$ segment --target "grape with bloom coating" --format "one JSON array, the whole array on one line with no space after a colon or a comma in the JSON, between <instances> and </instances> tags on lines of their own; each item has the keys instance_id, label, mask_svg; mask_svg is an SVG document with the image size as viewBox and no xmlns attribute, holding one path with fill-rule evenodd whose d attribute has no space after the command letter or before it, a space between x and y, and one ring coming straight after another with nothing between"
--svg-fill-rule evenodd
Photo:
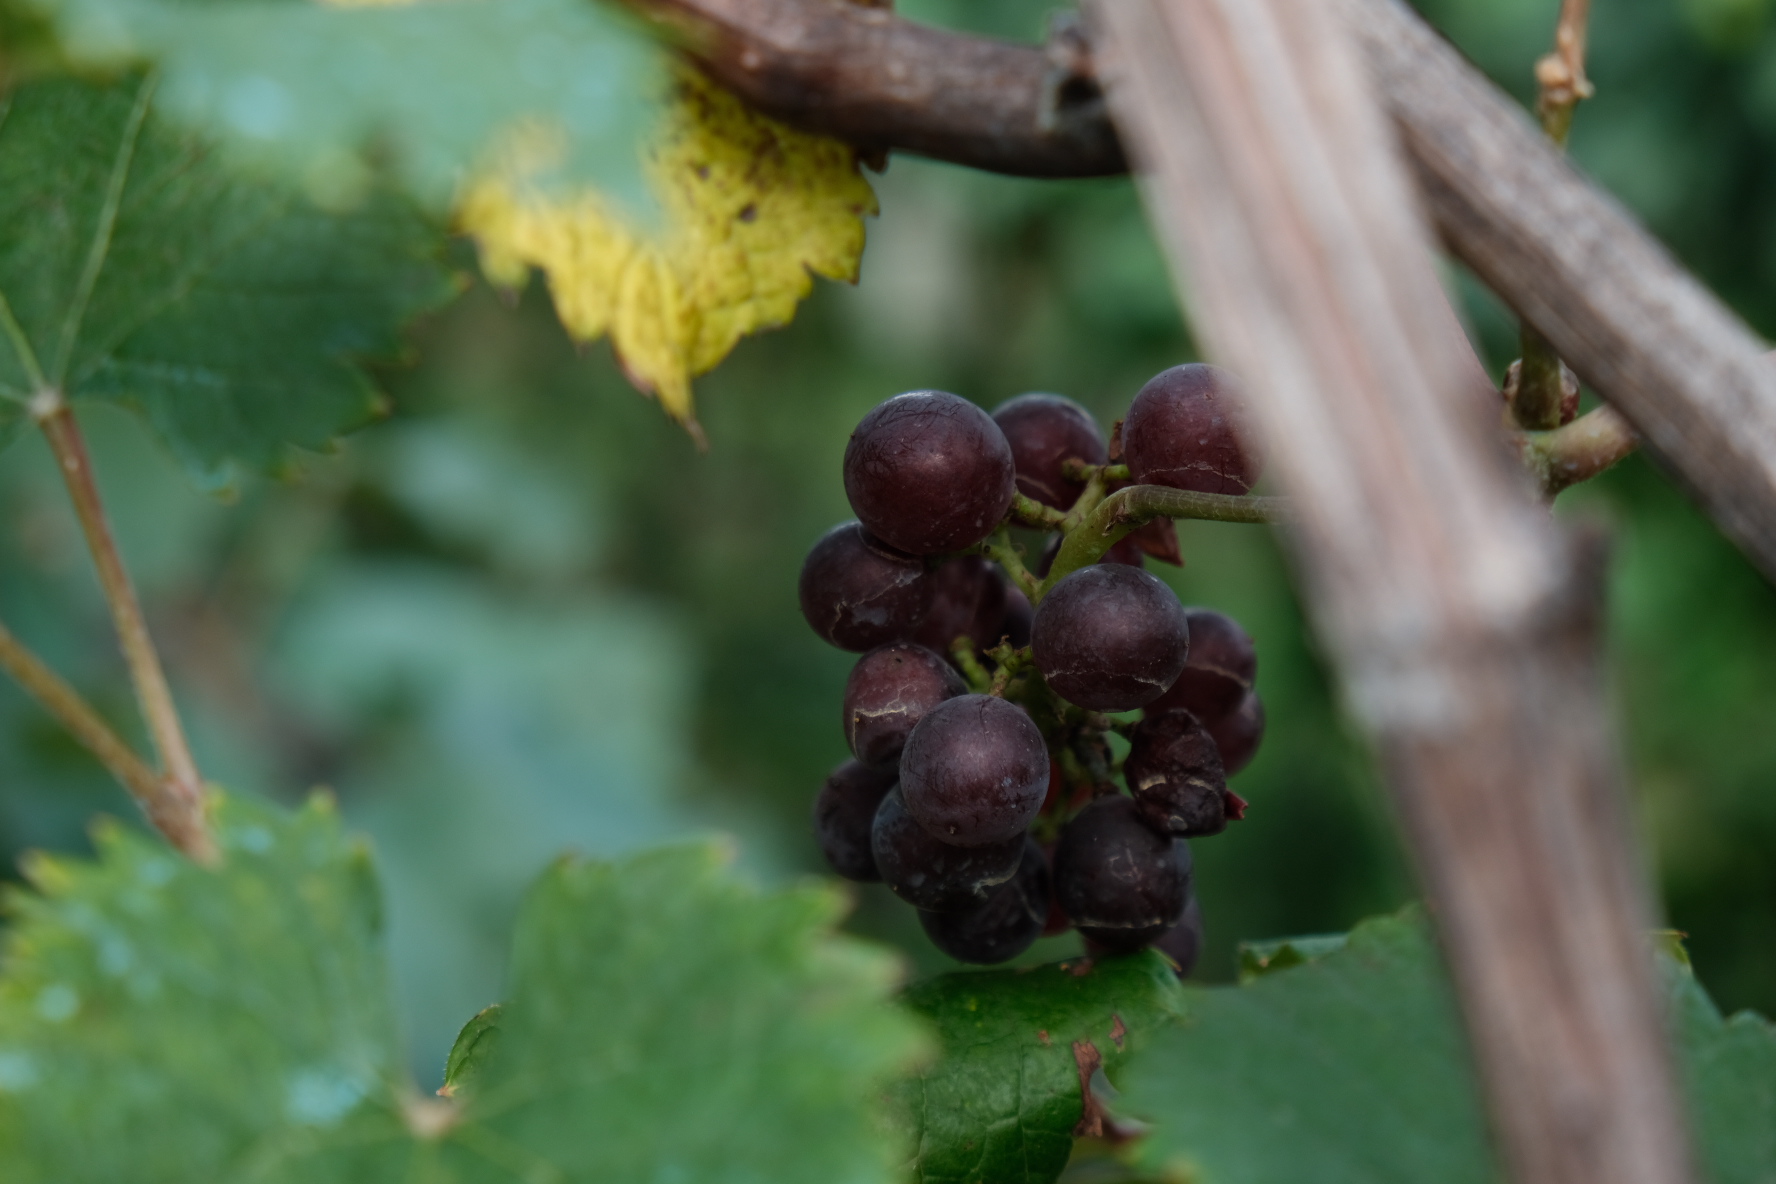
<instances>
[{"instance_id":1,"label":"grape with bloom coating","mask_svg":"<svg viewBox=\"0 0 1776 1184\"><path fill-rule=\"evenodd\" d=\"M1149 713L1177 710L1187 710L1205 722L1212 721L1236 709L1255 683L1257 659L1254 643L1242 626L1233 618L1209 608L1193 607L1185 610L1190 636L1190 650L1187 663L1167 691L1148 706Z\"/></svg>"},{"instance_id":2,"label":"grape with bloom coating","mask_svg":"<svg viewBox=\"0 0 1776 1184\"><path fill-rule=\"evenodd\" d=\"M872 409L853 432L844 456L844 486L854 512L871 534L906 552L923 555L962 550L988 537L1006 515L1016 492L1014 461L1003 432L983 410L957 396L939 391L918 391L895 396Z\"/></svg>"},{"instance_id":3,"label":"grape with bloom coating","mask_svg":"<svg viewBox=\"0 0 1776 1184\"><path fill-rule=\"evenodd\" d=\"M1147 717L1134 729L1123 772L1141 815L1159 831L1187 837L1205 837L1223 832L1227 823L1225 778L1219 750L1209 732L1189 712L1176 711Z\"/></svg>"},{"instance_id":4,"label":"grape with bloom coating","mask_svg":"<svg viewBox=\"0 0 1776 1184\"><path fill-rule=\"evenodd\" d=\"M1113 952L1130 952L1152 942L1180 920L1190 894L1192 861L1186 842L1158 833L1140 817L1133 800L1114 793L1096 798L1063 828L1053 861L1054 891L1064 912L1084 936Z\"/></svg>"},{"instance_id":5,"label":"grape with bloom coating","mask_svg":"<svg viewBox=\"0 0 1776 1184\"><path fill-rule=\"evenodd\" d=\"M1118 711L1141 707L1163 694L1185 667L1191 640L1183 607L1164 583L1145 571L1121 564L1098 564L1075 571L1058 582L1037 606L1032 633L1032 652L1036 665L1053 690L1071 703L1093 710Z\"/></svg>"},{"instance_id":6,"label":"grape with bloom coating","mask_svg":"<svg viewBox=\"0 0 1776 1184\"><path fill-rule=\"evenodd\" d=\"M998 843L964 848L941 842L906 812L903 795L897 788L883 798L873 821L869 845L880 877L897 896L921 909L944 910L967 909L984 901L987 891L1011 878L1019 866L1024 839L1020 835Z\"/></svg>"},{"instance_id":7,"label":"grape with bloom coating","mask_svg":"<svg viewBox=\"0 0 1776 1184\"><path fill-rule=\"evenodd\" d=\"M859 659L848 678L844 695L844 726L847 740L857 760L876 766L898 761L908 735L925 713L943 701L967 691L964 682L944 659L924 647L907 643L896 643L874 649Z\"/></svg>"},{"instance_id":8,"label":"grape with bloom coating","mask_svg":"<svg viewBox=\"0 0 1776 1184\"><path fill-rule=\"evenodd\" d=\"M1066 480L1062 465L1071 458L1094 466L1107 463L1107 446L1103 436L1088 410L1071 400L1056 394L1030 393L1017 396L999 405L991 415L1005 435L1013 455L1018 490L1030 498L1056 509L1069 509L1083 490L1083 483Z\"/></svg>"},{"instance_id":9,"label":"grape with bloom coating","mask_svg":"<svg viewBox=\"0 0 1776 1184\"><path fill-rule=\"evenodd\" d=\"M1051 886L1047 860L1035 842L1025 838L1021 863L1014 878L988 892L985 901L965 910L944 912L921 910L920 921L930 939L939 949L960 961L981 964L995 964L1009 960L1029 948L1041 933L1050 908Z\"/></svg>"},{"instance_id":10,"label":"grape with bloom coating","mask_svg":"<svg viewBox=\"0 0 1776 1184\"><path fill-rule=\"evenodd\" d=\"M1164 370L1141 388L1123 422L1122 443L1133 482L1215 494L1243 495L1256 483L1263 464L1249 423L1241 385L1232 373L1206 364L1187 364Z\"/></svg>"},{"instance_id":11,"label":"grape with bloom coating","mask_svg":"<svg viewBox=\"0 0 1776 1184\"><path fill-rule=\"evenodd\" d=\"M894 785L897 773L892 769L873 768L852 759L835 768L826 780L816 799L813 816L816 837L828 862L837 874L853 881L872 882L880 879L871 846L872 828L880 803Z\"/></svg>"},{"instance_id":12,"label":"grape with bloom coating","mask_svg":"<svg viewBox=\"0 0 1776 1184\"><path fill-rule=\"evenodd\" d=\"M949 699L925 714L908 738L900 762L901 790L907 811L937 839L964 847L1000 843L1022 834L1038 813L1049 784L1050 760L1040 729L1020 707L989 695L970 694Z\"/></svg>"},{"instance_id":13,"label":"grape with bloom coating","mask_svg":"<svg viewBox=\"0 0 1776 1184\"><path fill-rule=\"evenodd\" d=\"M1218 747L1226 776L1232 776L1245 768L1256 753L1264 732L1266 721L1262 700L1255 690L1249 691L1234 710L1204 725Z\"/></svg>"},{"instance_id":14,"label":"grape with bloom coating","mask_svg":"<svg viewBox=\"0 0 1776 1184\"><path fill-rule=\"evenodd\" d=\"M842 649L860 652L909 636L929 611L934 585L921 559L890 548L868 535L856 521L831 528L811 549L804 562L798 584L800 606L805 619L820 637Z\"/></svg>"}]
</instances>

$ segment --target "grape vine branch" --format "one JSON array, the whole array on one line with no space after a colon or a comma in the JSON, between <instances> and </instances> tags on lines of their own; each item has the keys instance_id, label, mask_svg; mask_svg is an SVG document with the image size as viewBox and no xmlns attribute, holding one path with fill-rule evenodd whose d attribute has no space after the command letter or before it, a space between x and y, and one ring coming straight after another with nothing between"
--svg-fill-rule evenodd
<instances>
[{"instance_id":1,"label":"grape vine branch","mask_svg":"<svg viewBox=\"0 0 1776 1184\"><path fill-rule=\"evenodd\" d=\"M1367 66L1419 183L1419 198L1445 245L1523 316L1618 413L1569 436L1548 436L1529 442L1551 472L1583 477L1633 445L1623 423L1693 491L1710 515L1767 573L1776 574L1776 375L1751 332L1618 205L1575 170L1533 122L1400 0L1337 0L1336 9L1357 35ZM717 79L778 119L880 151L902 150L987 170L1034 176L1093 176L1122 172L1127 163L1102 98L1089 49L1074 30L1042 47L1018 46L924 27L879 9L809 0L628 0L633 9L667 27Z\"/></svg>"}]
</instances>

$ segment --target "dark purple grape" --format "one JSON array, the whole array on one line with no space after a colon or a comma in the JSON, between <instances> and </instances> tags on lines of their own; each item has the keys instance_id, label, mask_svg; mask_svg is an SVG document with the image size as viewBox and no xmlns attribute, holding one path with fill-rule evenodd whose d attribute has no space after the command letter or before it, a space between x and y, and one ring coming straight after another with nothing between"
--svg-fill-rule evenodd
<instances>
[{"instance_id":1,"label":"dark purple grape","mask_svg":"<svg viewBox=\"0 0 1776 1184\"><path fill-rule=\"evenodd\" d=\"M1120 564L1144 569L1144 554L1132 535L1128 535L1113 545L1097 562ZM1033 571L1038 578L1046 578L1062 544L1062 536L1057 534L1052 536L1039 556Z\"/></svg>"},{"instance_id":2,"label":"dark purple grape","mask_svg":"<svg viewBox=\"0 0 1776 1184\"><path fill-rule=\"evenodd\" d=\"M957 636L969 636L978 652L997 645L1003 635L1006 611L1007 582L996 566L980 556L966 556L950 560L933 572L931 605L925 617L912 633L911 640L947 657Z\"/></svg>"},{"instance_id":3,"label":"dark purple grape","mask_svg":"<svg viewBox=\"0 0 1776 1184\"><path fill-rule=\"evenodd\" d=\"M935 946L958 961L989 965L1006 961L1027 950L1041 934L1050 909L1051 885L1047 861L1039 847L1027 838L1021 841L1022 858L1014 878L989 891L984 901L965 910L944 912L921 910L919 920Z\"/></svg>"},{"instance_id":4,"label":"dark purple grape","mask_svg":"<svg viewBox=\"0 0 1776 1184\"><path fill-rule=\"evenodd\" d=\"M1265 714L1261 698L1255 690L1247 692L1237 708L1204 725L1218 747L1226 776L1231 776L1243 770L1255 755L1265 729Z\"/></svg>"},{"instance_id":5,"label":"dark purple grape","mask_svg":"<svg viewBox=\"0 0 1776 1184\"><path fill-rule=\"evenodd\" d=\"M1190 641L1187 664L1166 692L1147 706L1150 713L1178 710L1187 710L1203 721L1213 721L1237 708L1256 680L1257 655L1251 638L1235 619L1210 609L1192 607L1186 610Z\"/></svg>"},{"instance_id":6,"label":"dark purple grape","mask_svg":"<svg viewBox=\"0 0 1776 1184\"><path fill-rule=\"evenodd\" d=\"M1141 815L1159 831L1187 837L1202 837L1220 833L1227 825L1225 776L1220 755L1211 734L1190 713L1177 711L1145 718L1131 734L1131 748L1124 762L1124 775Z\"/></svg>"},{"instance_id":7,"label":"dark purple grape","mask_svg":"<svg viewBox=\"0 0 1776 1184\"><path fill-rule=\"evenodd\" d=\"M1093 710L1118 711L1140 707L1159 697L1185 667L1191 639L1183 607L1165 583L1140 569L1120 564L1099 564L1073 572L1059 581L1045 596L1036 611L1032 634L1033 660L1053 690L1071 703Z\"/></svg>"},{"instance_id":8,"label":"dark purple grape","mask_svg":"<svg viewBox=\"0 0 1776 1184\"><path fill-rule=\"evenodd\" d=\"M1130 952L1151 942L1179 921L1190 894L1192 861L1187 843L1158 833L1139 816L1133 799L1113 794L1096 798L1063 828L1053 861L1054 891L1064 912L1083 935L1111 952Z\"/></svg>"},{"instance_id":9,"label":"dark purple grape","mask_svg":"<svg viewBox=\"0 0 1776 1184\"><path fill-rule=\"evenodd\" d=\"M1179 922L1152 943L1153 948L1167 955L1175 964L1178 978L1187 978L1192 972L1200 956L1204 938L1203 920L1198 899L1193 893Z\"/></svg>"},{"instance_id":10,"label":"dark purple grape","mask_svg":"<svg viewBox=\"0 0 1776 1184\"><path fill-rule=\"evenodd\" d=\"M1039 811L1050 781L1050 760L1039 728L1022 709L1004 700L986 695L965 695L949 699L927 713L909 736L900 763L901 788L907 811L938 839L965 847L1004 842L1022 834Z\"/></svg>"},{"instance_id":11,"label":"dark purple grape","mask_svg":"<svg viewBox=\"0 0 1776 1184\"><path fill-rule=\"evenodd\" d=\"M1015 650L1029 645L1033 623L1034 610L1029 599L1023 591L1008 582L1006 586L1006 604L1003 627L1004 637Z\"/></svg>"},{"instance_id":12,"label":"dark purple grape","mask_svg":"<svg viewBox=\"0 0 1776 1184\"><path fill-rule=\"evenodd\" d=\"M829 775L816 798L813 815L815 835L829 864L838 875L854 881L871 882L881 879L871 849L872 826L880 803L894 785L897 773L892 769L872 768L853 760L841 764Z\"/></svg>"},{"instance_id":13,"label":"dark purple grape","mask_svg":"<svg viewBox=\"0 0 1776 1184\"><path fill-rule=\"evenodd\" d=\"M908 735L923 715L942 701L965 692L967 687L947 661L924 647L907 643L894 643L871 651L858 660L848 679L844 695L844 724L847 741L858 760L874 766L897 762Z\"/></svg>"},{"instance_id":14,"label":"dark purple grape","mask_svg":"<svg viewBox=\"0 0 1776 1184\"><path fill-rule=\"evenodd\" d=\"M879 876L897 896L919 908L937 910L967 909L983 902L988 890L1009 880L1018 868L1025 839L1020 836L998 843L966 848L946 844L935 838L905 811L903 795L896 788L880 801L870 834L870 847Z\"/></svg>"},{"instance_id":15,"label":"dark purple grape","mask_svg":"<svg viewBox=\"0 0 1776 1184\"><path fill-rule=\"evenodd\" d=\"M907 637L927 614L935 586L921 559L895 550L870 537L856 521L834 527L817 541L804 561L799 581L799 598L803 616L819 636L842 649L860 652Z\"/></svg>"},{"instance_id":16,"label":"dark purple grape","mask_svg":"<svg viewBox=\"0 0 1776 1184\"><path fill-rule=\"evenodd\" d=\"M1008 441L987 413L962 398L940 391L918 391L895 396L869 411L852 434L844 458L844 483L852 509L869 532L904 551L922 555L961 550L985 539L1003 519L1016 493L1014 462Z\"/></svg>"},{"instance_id":17,"label":"dark purple grape","mask_svg":"<svg viewBox=\"0 0 1776 1184\"><path fill-rule=\"evenodd\" d=\"M1053 508L1065 510L1072 506L1084 488L1083 483L1068 481L1063 474L1063 462L1073 458L1092 465L1103 465L1107 459L1106 441L1088 410L1071 400L1055 394L1031 393L1016 396L997 407L992 416L1006 437L1014 459L1017 489L1023 494Z\"/></svg>"},{"instance_id":18,"label":"dark purple grape","mask_svg":"<svg viewBox=\"0 0 1776 1184\"><path fill-rule=\"evenodd\" d=\"M1191 364L1170 368L1151 379L1137 394L1123 423L1122 443L1133 482L1217 494L1245 494L1256 483L1263 462L1250 426L1240 382L1231 373L1209 365Z\"/></svg>"}]
</instances>

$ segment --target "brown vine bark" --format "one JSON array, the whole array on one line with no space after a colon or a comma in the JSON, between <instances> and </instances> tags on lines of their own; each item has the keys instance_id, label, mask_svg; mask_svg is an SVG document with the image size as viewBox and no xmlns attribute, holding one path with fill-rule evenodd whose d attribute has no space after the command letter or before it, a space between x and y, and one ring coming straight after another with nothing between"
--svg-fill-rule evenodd
<instances>
[{"instance_id":1,"label":"brown vine bark","mask_svg":"<svg viewBox=\"0 0 1776 1184\"><path fill-rule=\"evenodd\" d=\"M1692 490L1714 519L1766 572L1776 576L1776 367L1759 362L1754 336L1632 220L1555 152L1529 119L1399 0L1339 0L1339 10L1360 35L1365 57L1424 191L1427 211L1444 242L1520 313L1624 416L1652 453ZM672 26L716 77L767 111L797 125L834 134L874 150L900 149L979 168L1035 176L1082 176L1121 172L1125 159L1098 95L1088 49L1079 37L1061 37L1044 51L921 27L885 11L819 0L628 0L636 9Z\"/></svg>"},{"instance_id":2,"label":"brown vine bark","mask_svg":"<svg viewBox=\"0 0 1776 1184\"><path fill-rule=\"evenodd\" d=\"M1366 69L1329 0L1094 0L1113 110L1143 164L1145 194L1202 342L1246 379L1298 523L1291 538L1320 632L1334 649L1347 698L1377 744L1453 972L1504 1167L1516 1184L1687 1184L1691 1165L1645 936L1653 911L1628 831L1598 661L1602 558L1569 540L1539 507L1498 440L1497 405L1466 396L1467 347L1451 333L1425 225Z\"/></svg>"}]
</instances>

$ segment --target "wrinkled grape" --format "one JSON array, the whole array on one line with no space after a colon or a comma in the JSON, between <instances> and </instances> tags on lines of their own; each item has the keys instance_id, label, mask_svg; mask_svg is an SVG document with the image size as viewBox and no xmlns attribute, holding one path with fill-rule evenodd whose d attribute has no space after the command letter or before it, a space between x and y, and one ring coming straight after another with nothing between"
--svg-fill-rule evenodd
<instances>
[{"instance_id":1,"label":"wrinkled grape","mask_svg":"<svg viewBox=\"0 0 1776 1184\"><path fill-rule=\"evenodd\" d=\"M1156 830L1187 837L1203 837L1220 833L1227 826L1225 777L1218 748L1208 731L1190 713L1180 711L1148 716L1134 729L1123 772L1140 813Z\"/></svg>"}]
</instances>

